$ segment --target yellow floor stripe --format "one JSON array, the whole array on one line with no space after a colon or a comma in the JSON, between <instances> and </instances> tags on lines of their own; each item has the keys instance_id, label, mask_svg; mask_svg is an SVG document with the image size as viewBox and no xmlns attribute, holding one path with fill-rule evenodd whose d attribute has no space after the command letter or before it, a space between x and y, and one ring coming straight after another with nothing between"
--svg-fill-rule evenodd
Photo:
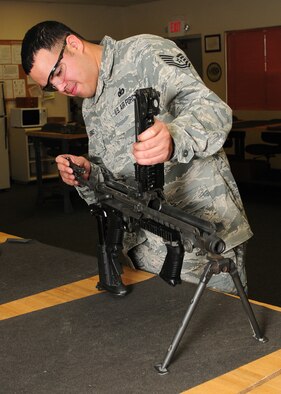
<instances>
[{"instance_id":1,"label":"yellow floor stripe","mask_svg":"<svg viewBox=\"0 0 281 394\"><path fill-rule=\"evenodd\" d=\"M19 299L0 305L0 320L3 320L28 313L40 310L68 302L83 298L99 293L101 292L95 288L99 278L98 275L92 277L65 285ZM124 284L128 285L140 282L149 279L155 275L141 271L133 270L127 267L124 267L124 273L122 276Z\"/></svg>"},{"instance_id":2,"label":"yellow floor stripe","mask_svg":"<svg viewBox=\"0 0 281 394\"><path fill-rule=\"evenodd\" d=\"M267 393L281 393L281 386L279 386L281 369L280 367L281 363L281 350L278 350L266 356L265 356L218 377L183 392L181 394L226 394Z\"/></svg>"}]
</instances>

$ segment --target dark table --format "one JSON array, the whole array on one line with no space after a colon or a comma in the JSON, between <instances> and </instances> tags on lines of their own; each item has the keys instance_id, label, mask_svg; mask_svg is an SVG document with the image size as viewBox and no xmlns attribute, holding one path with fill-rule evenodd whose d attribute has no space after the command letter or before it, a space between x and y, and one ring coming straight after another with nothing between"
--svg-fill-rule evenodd
<instances>
[{"instance_id":1,"label":"dark table","mask_svg":"<svg viewBox=\"0 0 281 394\"><path fill-rule=\"evenodd\" d=\"M233 122L233 125L228 137L229 139L234 141L234 155L236 158L245 159L245 141L247 134L249 137L251 133L256 134L260 134L268 130L272 127L278 128L279 126L281 129L281 123L280 119L272 120L257 120L241 121Z\"/></svg>"},{"instance_id":2,"label":"dark table","mask_svg":"<svg viewBox=\"0 0 281 394\"><path fill-rule=\"evenodd\" d=\"M38 189L38 202L40 203L44 201L43 177L42 174L41 151L40 143L49 140L59 140L61 147L61 151L60 153L64 154L71 153L70 148L71 142L76 141L83 139L87 139L88 137L86 133L69 134L67 133L49 132L36 130L26 130L26 135L32 139L34 145L35 153L36 169L36 173ZM69 213L73 211L72 204L70 198L70 187L63 183L62 187L63 192L64 208L64 212Z\"/></svg>"}]
</instances>

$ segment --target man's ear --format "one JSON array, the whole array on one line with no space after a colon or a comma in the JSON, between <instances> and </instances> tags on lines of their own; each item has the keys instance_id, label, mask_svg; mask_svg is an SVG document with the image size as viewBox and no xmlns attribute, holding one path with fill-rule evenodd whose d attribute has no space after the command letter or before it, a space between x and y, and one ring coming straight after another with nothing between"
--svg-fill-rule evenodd
<instances>
[{"instance_id":1,"label":"man's ear","mask_svg":"<svg viewBox=\"0 0 281 394\"><path fill-rule=\"evenodd\" d=\"M79 51L83 51L84 47L84 44L82 40L75 35L73 34L69 34L71 35L67 36L66 40L68 48L68 50L73 51L73 52L78 50Z\"/></svg>"}]
</instances>

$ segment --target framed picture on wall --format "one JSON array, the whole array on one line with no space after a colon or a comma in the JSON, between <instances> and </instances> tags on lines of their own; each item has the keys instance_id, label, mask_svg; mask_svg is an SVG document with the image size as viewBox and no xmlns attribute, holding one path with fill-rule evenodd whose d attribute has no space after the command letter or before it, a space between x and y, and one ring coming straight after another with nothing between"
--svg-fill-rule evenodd
<instances>
[{"instance_id":1,"label":"framed picture on wall","mask_svg":"<svg viewBox=\"0 0 281 394\"><path fill-rule=\"evenodd\" d=\"M207 35L204 37L205 41L205 52L220 52L221 50L221 38L220 34L215 34L217 35Z\"/></svg>"}]
</instances>

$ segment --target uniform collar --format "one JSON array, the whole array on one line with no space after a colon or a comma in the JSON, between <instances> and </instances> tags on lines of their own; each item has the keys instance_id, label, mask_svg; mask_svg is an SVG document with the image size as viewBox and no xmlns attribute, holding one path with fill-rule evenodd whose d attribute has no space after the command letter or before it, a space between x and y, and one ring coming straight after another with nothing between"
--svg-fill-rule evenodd
<instances>
[{"instance_id":1,"label":"uniform collar","mask_svg":"<svg viewBox=\"0 0 281 394\"><path fill-rule=\"evenodd\" d=\"M110 79L112 72L114 57L114 49L116 41L110 37L109 36L105 36L102 40L100 44L103 48L101 64L98 81L97 87L94 99L96 103L102 93L104 86L104 85L108 79Z\"/></svg>"}]
</instances>

